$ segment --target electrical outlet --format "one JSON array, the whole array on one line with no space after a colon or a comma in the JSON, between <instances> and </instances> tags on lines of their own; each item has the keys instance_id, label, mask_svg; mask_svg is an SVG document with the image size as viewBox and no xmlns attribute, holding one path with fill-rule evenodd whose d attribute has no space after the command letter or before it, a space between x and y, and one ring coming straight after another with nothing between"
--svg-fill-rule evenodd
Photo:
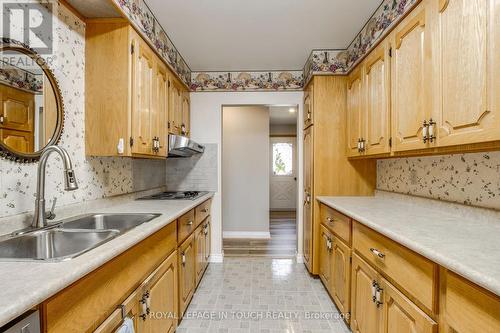
<instances>
[{"instance_id":1,"label":"electrical outlet","mask_svg":"<svg viewBox=\"0 0 500 333\"><path fill-rule=\"evenodd\" d=\"M411 169L413 170L410 170L410 182L412 185L416 185L418 180L417 177L417 171L415 169Z\"/></svg>"}]
</instances>

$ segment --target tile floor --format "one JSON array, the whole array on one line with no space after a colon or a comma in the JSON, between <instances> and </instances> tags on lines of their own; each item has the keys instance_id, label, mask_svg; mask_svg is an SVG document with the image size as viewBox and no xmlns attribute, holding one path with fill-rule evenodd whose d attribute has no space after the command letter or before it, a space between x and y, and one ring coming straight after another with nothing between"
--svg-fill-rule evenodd
<instances>
[{"instance_id":1,"label":"tile floor","mask_svg":"<svg viewBox=\"0 0 500 333\"><path fill-rule=\"evenodd\" d=\"M260 257L227 257L222 264L210 264L177 331L178 333L218 332L237 333L241 332L250 333L323 333L345 333L350 332L320 281L311 277L307 272L303 264L298 264L292 259L276 259Z\"/></svg>"}]
</instances>

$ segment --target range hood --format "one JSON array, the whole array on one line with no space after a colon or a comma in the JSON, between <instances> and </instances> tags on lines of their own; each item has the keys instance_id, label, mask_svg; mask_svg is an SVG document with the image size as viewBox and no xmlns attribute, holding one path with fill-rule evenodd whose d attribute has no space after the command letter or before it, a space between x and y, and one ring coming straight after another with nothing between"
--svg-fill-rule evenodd
<instances>
[{"instance_id":1,"label":"range hood","mask_svg":"<svg viewBox=\"0 0 500 333\"><path fill-rule=\"evenodd\" d=\"M170 134L169 137L169 144L168 157L190 157L196 154L204 153L205 147L197 143L187 137L178 135L174 135Z\"/></svg>"}]
</instances>

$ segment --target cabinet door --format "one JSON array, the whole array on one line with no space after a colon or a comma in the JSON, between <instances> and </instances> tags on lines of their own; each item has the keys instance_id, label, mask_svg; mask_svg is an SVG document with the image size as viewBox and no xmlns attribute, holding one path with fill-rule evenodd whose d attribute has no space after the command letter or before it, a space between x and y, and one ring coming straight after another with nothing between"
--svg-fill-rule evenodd
<instances>
[{"instance_id":1,"label":"cabinet door","mask_svg":"<svg viewBox=\"0 0 500 333\"><path fill-rule=\"evenodd\" d=\"M154 273L154 278L148 284L146 288L149 296L149 314L143 322L141 333L154 333L159 332L172 333L175 331L177 323L177 303L178 299L177 294L177 253L175 252L168 257Z\"/></svg>"},{"instance_id":2,"label":"cabinet door","mask_svg":"<svg viewBox=\"0 0 500 333\"><path fill-rule=\"evenodd\" d=\"M205 265L208 266L210 258L211 248L211 219L209 216L206 220L205 225L205 249L204 253L205 257Z\"/></svg>"},{"instance_id":3,"label":"cabinet door","mask_svg":"<svg viewBox=\"0 0 500 333\"><path fill-rule=\"evenodd\" d=\"M493 56L489 44L494 42L493 22L494 18L493 9L495 5L495 0L434 0L436 12L437 30L439 46L435 53L435 67L437 71L435 75L440 81L441 92L437 108L440 112L438 120L439 128L439 145L443 146L500 140L500 108L493 108L488 99L488 95L496 92L493 85L488 84L494 77Z\"/></svg>"},{"instance_id":4,"label":"cabinet door","mask_svg":"<svg viewBox=\"0 0 500 333\"><path fill-rule=\"evenodd\" d=\"M154 151L155 155L162 156L167 156L168 131L167 127L168 121L169 95L168 85L169 77L167 68L160 59L157 58L156 62L154 80L154 107L151 115L152 137L154 138L158 138L159 143L159 147L158 151Z\"/></svg>"},{"instance_id":5,"label":"cabinet door","mask_svg":"<svg viewBox=\"0 0 500 333\"><path fill-rule=\"evenodd\" d=\"M363 97L362 66L358 66L351 74L348 79L347 88L347 140L348 144L347 151L348 156L358 156L361 154L359 150L359 140L363 138L364 133L363 128Z\"/></svg>"},{"instance_id":6,"label":"cabinet door","mask_svg":"<svg viewBox=\"0 0 500 333\"><path fill-rule=\"evenodd\" d=\"M180 83L174 78L172 78L170 84L170 97L169 120L169 132L173 134L179 135L181 134L182 116L182 87Z\"/></svg>"},{"instance_id":7,"label":"cabinet door","mask_svg":"<svg viewBox=\"0 0 500 333\"><path fill-rule=\"evenodd\" d=\"M189 304L193 295L195 287L195 249L194 234L191 234L181 245L178 250L179 284L179 312L181 317Z\"/></svg>"},{"instance_id":8,"label":"cabinet door","mask_svg":"<svg viewBox=\"0 0 500 333\"><path fill-rule=\"evenodd\" d=\"M6 128L14 130L27 131L33 132L34 120L34 105L35 95L31 93L16 89L0 83L0 128Z\"/></svg>"},{"instance_id":9,"label":"cabinet door","mask_svg":"<svg viewBox=\"0 0 500 333\"><path fill-rule=\"evenodd\" d=\"M205 265L205 239L204 224L202 224L194 231L195 243L195 249L196 255L195 266L196 282L197 286L200 281L204 271Z\"/></svg>"},{"instance_id":10,"label":"cabinet door","mask_svg":"<svg viewBox=\"0 0 500 333\"><path fill-rule=\"evenodd\" d=\"M332 284L333 262L333 254L332 250L333 244L333 236L329 230L322 225L321 224L319 251L319 276L327 290L328 290L331 295L332 291Z\"/></svg>"},{"instance_id":11,"label":"cabinet door","mask_svg":"<svg viewBox=\"0 0 500 333\"><path fill-rule=\"evenodd\" d=\"M437 331L437 324L399 291L394 286L384 279L381 279L380 288L381 286L382 300L380 307L383 314L380 329L380 333L398 333L402 332L423 333L432 333Z\"/></svg>"},{"instance_id":12,"label":"cabinet door","mask_svg":"<svg viewBox=\"0 0 500 333\"><path fill-rule=\"evenodd\" d=\"M124 324L123 317L122 306L126 317L130 318L134 324L134 328L135 332L143 332L142 327L144 319L140 317L140 308L141 290L136 290L116 309L111 314L107 319L98 326L94 333L114 333Z\"/></svg>"},{"instance_id":13,"label":"cabinet door","mask_svg":"<svg viewBox=\"0 0 500 333\"><path fill-rule=\"evenodd\" d=\"M133 96L132 121L132 133L133 141L132 152L136 154L142 154L149 155L153 154L152 147L151 115L153 111L153 92L154 56L153 52L145 42L141 38L137 37L135 45L137 50L135 59L134 84Z\"/></svg>"},{"instance_id":14,"label":"cabinet door","mask_svg":"<svg viewBox=\"0 0 500 333\"><path fill-rule=\"evenodd\" d=\"M183 135L188 136L190 135L190 102L189 91L188 93L187 91L182 93L182 120L181 131Z\"/></svg>"},{"instance_id":15,"label":"cabinet door","mask_svg":"<svg viewBox=\"0 0 500 333\"><path fill-rule=\"evenodd\" d=\"M5 129L0 128L0 141L6 146L18 152L27 153L32 153L34 150L34 141L33 132L28 132Z\"/></svg>"},{"instance_id":16,"label":"cabinet door","mask_svg":"<svg viewBox=\"0 0 500 333\"><path fill-rule=\"evenodd\" d=\"M365 115L366 125L366 154L369 155L386 153L390 152L390 147L389 143L390 135L390 70L389 43L384 40L376 49L372 51L365 61L365 69L364 80L366 99Z\"/></svg>"},{"instance_id":17,"label":"cabinet door","mask_svg":"<svg viewBox=\"0 0 500 333\"><path fill-rule=\"evenodd\" d=\"M304 92L304 129L308 127L313 124L313 83L310 83Z\"/></svg>"},{"instance_id":18,"label":"cabinet door","mask_svg":"<svg viewBox=\"0 0 500 333\"><path fill-rule=\"evenodd\" d=\"M303 251L304 263L310 272L312 269L312 260L313 238L313 216L312 212L313 180L313 127L309 126L304 132L304 186L303 233Z\"/></svg>"},{"instance_id":19,"label":"cabinet door","mask_svg":"<svg viewBox=\"0 0 500 333\"><path fill-rule=\"evenodd\" d=\"M393 150L398 151L426 148L429 144L423 142L423 121L429 121L431 107L430 94L432 75L431 67L430 32L428 15L427 0L416 7L394 30L392 34L392 64L391 68L392 78L392 122Z\"/></svg>"},{"instance_id":20,"label":"cabinet door","mask_svg":"<svg viewBox=\"0 0 500 333\"><path fill-rule=\"evenodd\" d=\"M341 313L346 314L350 312L350 287L351 263L350 265L351 252L350 248L346 245L338 238L334 236L333 238L332 257L332 296Z\"/></svg>"},{"instance_id":21,"label":"cabinet door","mask_svg":"<svg viewBox=\"0 0 500 333\"><path fill-rule=\"evenodd\" d=\"M380 312L373 300L372 293L373 284L378 280L378 275L375 270L355 254L353 255L351 285L352 290L351 297L352 306L351 321L351 328L354 333L379 333L380 317Z\"/></svg>"}]
</instances>

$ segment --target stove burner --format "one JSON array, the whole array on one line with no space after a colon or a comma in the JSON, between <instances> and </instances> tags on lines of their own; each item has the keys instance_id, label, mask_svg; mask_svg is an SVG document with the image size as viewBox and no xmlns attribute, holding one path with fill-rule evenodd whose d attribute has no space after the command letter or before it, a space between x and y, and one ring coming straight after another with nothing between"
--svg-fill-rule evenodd
<instances>
[{"instance_id":1,"label":"stove burner","mask_svg":"<svg viewBox=\"0 0 500 333\"><path fill-rule=\"evenodd\" d=\"M208 193L209 192L193 191L185 191L181 192L164 192L149 196L137 199L140 200L193 200L199 197Z\"/></svg>"}]
</instances>

